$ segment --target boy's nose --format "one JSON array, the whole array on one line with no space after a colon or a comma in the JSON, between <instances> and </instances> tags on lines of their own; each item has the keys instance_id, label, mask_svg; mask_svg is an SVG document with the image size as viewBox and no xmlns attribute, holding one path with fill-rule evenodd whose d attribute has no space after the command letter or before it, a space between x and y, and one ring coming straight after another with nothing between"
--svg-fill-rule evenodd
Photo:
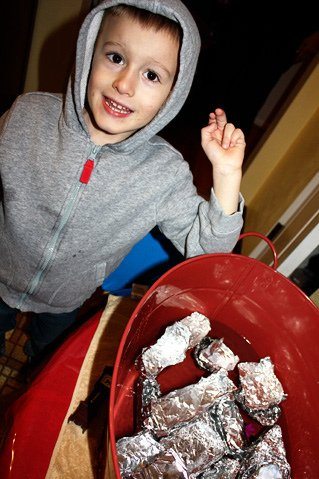
<instances>
[{"instance_id":1,"label":"boy's nose","mask_svg":"<svg viewBox=\"0 0 319 479\"><path fill-rule=\"evenodd\" d=\"M113 82L113 88L115 88L119 93L124 95L133 96L135 91L136 85L136 78L133 72L130 71L126 69L123 69L117 76Z\"/></svg>"}]
</instances>

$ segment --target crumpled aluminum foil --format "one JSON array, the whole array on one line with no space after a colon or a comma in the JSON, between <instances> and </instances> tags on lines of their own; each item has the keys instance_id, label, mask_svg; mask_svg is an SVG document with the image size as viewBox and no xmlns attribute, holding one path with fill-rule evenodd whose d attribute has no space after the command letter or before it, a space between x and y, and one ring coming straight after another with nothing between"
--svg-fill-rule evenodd
<instances>
[{"instance_id":1,"label":"crumpled aluminum foil","mask_svg":"<svg viewBox=\"0 0 319 479\"><path fill-rule=\"evenodd\" d=\"M251 409L264 410L272 406L277 405L286 398L282 385L274 373L274 366L269 356L261 359L259 363L255 362L245 362L238 364L239 376L241 387L241 392L238 397L244 405Z\"/></svg>"},{"instance_id":2,"label":"crumpled aluminum foil","mask_svg":"<svg viewBox=\"0 0 319 479\"><path fill-rule=\"evenodd\" d=\"M155 378L151 376L146 376L148 377L143 377L142 376L140 385L141 391L142 407L145 407L150 404L152 400L156 400L157 398L161 396L160 386L156 379Z\"/></svg>"},{"instance_id":3,"label":"crumpled aluminum foil","mask_svg":"<svg viewBox=\"0 0 319 479\"><path fill-rule=\"evenodd\" d=\"M197 312L193 312L192 314L186 317L179 322L186 326L190 330L191 334L189 348L192 348L198 344L208 333L211 329L210 322L208 318L202 314Z\"/></svg>"},{"instance_id":4,"label":"crumpled aluminum foil","mask_svg":"<svg viewBox=\"0 0 319 479\"><path fill-rule=\"evenodd\" d=\"M155 440L153 436L148 430L129 437L124 437L118 440L116 444L118 460L121 474L124 477L129 477L137 468L142 467L153 461L154 458L160 453L164 451L163 446Z\"/></svg>"},{"instance_id":5,"label":"crumpled aluminum foil","mask_svg":"<svg viewBox=\"0 0 319 479\"><path fill-rule=\"evenodd\" d=\"M223 457L210 468L200 475L200 479L236 479L238 473L240 469L240 460L226 457Z\"/></svg>"},{"instance_id":6,"label":"crumpled aluminum foil","mask_svg":"<svg viewBox=\"0 0 319 479\"><path fill-rule=\"evenodd\" d=\"M204 471L221 458L225 452L225 446L224 442L208 418L207 414L203 414L192 421L176 429L168 436L161 439L160 443L166 449L171 448L175 450L177 454L181 456L186 465L190 479L197 477L200 473Z\"/></svg>"},{"instance_id":7,"label":"crumpled aluminum foil","mask_svg":"<svg viewBox=\"0 0 319 479\"><path fill-rule=\"evenodd\" d=\"M131 479L188 479L188 476L185 464L178 454L172 449L168 449L156 457L153 463L148 465L137 472L132 474Z\"/></svg>"},{"instance_id":8,"label":"crumpled aluminum foil","mask_svg":"<svg viewBox=\"0 0 319 479\"><path fill-rule=\"evenodd\" d=\"M255 410L247 408L246 407L246 412L254 419L264 426L272 426L276 424L281 414L281 410L280 406L276 405L274 405L265 410Z\"/></svg>"},{"instance_id":9,"label":"crumpled aluminum foil","mask_svg":"<svg viewBox=\"0 0 319 479\"><path fill-rule=\"evenodd\" d=\"M184 318L167 327L164 333L155 344L146 349L142 353L142 362L145 374L156 376L165 368L172 365L177 364L183 361L186 355L186 351L196 345L201 339L207 335L211 328L209 319L197 312L193 312L191 315Z\"/></svg>"},{"instance_id":10,"label":"crumpled aluminum foil","mask_svg":"<svg viewBox=\"0 0 319 479\"><path fill-rule=\"evenodd\" d=\"M202 413L210 407L217 399L226 394L236 390L236 385L229 379L226 370L221 370L216 373L213 373L207 377L202 377L197 383L189 385L183 388L175 390L151 402L150 407L150 415L144 422L145 427L153 431L156 435L160 437L168 434L172 428L191 420L196 416Z\"/></svg>"},{"instance_id":11,"label":"crumpled aluminum foil","mask_svg":"<svg viewBox=\"0 0 319 479\"><path fill-rule=\"evenodd\" d=\"M238 407L235 402L233 396L228 395L218 399L208 411L209 416L219 434L225 442L227 449L227 454L236 457L241 457L243 453L243 449L245 445L244 436L244 422Z\"/></svg>"},{"instance_id":12,"label":"crumpled aluminum foil","mask_svg":"<svg viewBox=\"0 0 319 479\"><path fill-rule=\"evenodd\" d=\"M143 423L145 419L149 416L150 412L150 405L152 401L156 401L161 395L160 385L159 384L154 376L144 376L144 374L141 374L137 382L136 388L137 394L137 429L139 430L143 428Z\"/></svg>"},{"instance_id":13,"label":"crumpled aluminum foil","mask_svg":"<svg viewBox=\"0 0 319 479\"><path fill-rule=\"evenodd\" d=\"M245 401L245 397L241 389L235 393L236 399L241 405L242 409L252 418L264 426L272 426L276 424L281 414L281 410L280 406L276 405L271 406L266 409L253 409L246 406Z\"/></svg>"},{"instance_id":14,"label":"crumpled aluminum foil","mask_svg":"<svg viewBox=\"0 0 319 479\"><path fill-rule=\"evenodd\" d=\"M225 370L229 371L233 370L239 361L239 357L232 352L224 343L224 338L219 338L215 339L207 336L201 340L201 341L196 347L194 351L194 357L198 365L203 369L207 370L211 372L215 372L222 368L227 369Z\"/></svg>"},{"instance_id":15,"label":"crumpled aluminum foil","mask_svg":"<svg viewBox=\"0 0 319 479\"><path fill-rule=\"evenodd\" d=\"M138 360L141 365L141 374L139 382L138 406L143 415L139 425L147 429L134 436L120 439L117 443L118 455L122 477L128 479L285 479L290 479L290 467L287 461L280 427L275 425L281 411L279 405L286 397L281 384L274 372L274 366L269 356L257 362L238 363L240 390L228 377L227 371L233 370L240 359L223 343L223 339L213 339L207 336L210 329L210 322L206 317L196 312L166 328L164 335L151 347L143 350ZM194 356L200 367L213 372L207 377L203 377L196 383L161 396L160 387L156 377L164 368L182 362L186 355L186 351L195 346ZM243 419L235 402L235 397L244 411L263 425L274 426L248 447L245 439Z\"/></svg>"},{"instance_id":16,"label":"crumpled aluminum foil","mask_svg":"<svg viewBox=\"0 0 319 479\"><path fill-rule=\"evenodd\" d=\"M276 425L259 438L248 450L241 467L239 474L238 479L290 479L290 466L286 458L286 454L282 437L282 432L280 426Z\"/></svg>"}]
</instances>

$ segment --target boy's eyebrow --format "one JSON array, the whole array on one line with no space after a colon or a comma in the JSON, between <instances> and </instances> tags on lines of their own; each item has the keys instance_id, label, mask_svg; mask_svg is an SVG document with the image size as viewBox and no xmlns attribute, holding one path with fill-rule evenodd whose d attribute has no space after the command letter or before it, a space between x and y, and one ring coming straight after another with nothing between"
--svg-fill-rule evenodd
<instances>
[{"instance_id":1,"label":"boy's eyebrow","mask_svg":"<svg viewBox=\"0 0 319 479\"><path fill-rule=\"evenodd\" d=\"M103 44L105 47L106 45L115 46L124 47L121 43L112 41L107 40L109 41L105 41Z\"/></svg>"},{"instance_id":2,"label":"boy's eyebrow","mask_svg":"<svg viewBox=\"0 0 319 479\"><path fill-rule=\"evenodd\" d=\"M168 76L172 76L172 73L167 69L169 68L165 67L161 62L159 62L150 56L147 60L154 64L158 65L161 68L166 72ZM107 41L103 43L104 48L106 46L120 47L125 49L125 45L122 44L118 42L111 41Z\"/></svg>"}]
</instances>

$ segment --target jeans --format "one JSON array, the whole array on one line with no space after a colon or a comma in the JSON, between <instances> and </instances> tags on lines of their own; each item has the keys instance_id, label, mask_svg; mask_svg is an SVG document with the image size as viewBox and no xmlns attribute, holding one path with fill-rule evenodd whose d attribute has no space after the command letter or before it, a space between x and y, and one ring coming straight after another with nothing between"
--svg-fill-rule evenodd
<instances>
[{"instance_id":1,"label":"jeans","mask_svg":"<svg viewBox=\"0 0 319 479\"><path fill-rule=\"evenodd\" d=\"M67 313L60 313L56 314L52 313L32 313L29 329L30 339L33 351L36 353L40 352L57 338L70 326L75 322L78 313L78 309ZM0 342L4 337L5 332L15 328L16 322L16 316L19 310L9 307L0 297Z\"/></svg>"}]
</instances>

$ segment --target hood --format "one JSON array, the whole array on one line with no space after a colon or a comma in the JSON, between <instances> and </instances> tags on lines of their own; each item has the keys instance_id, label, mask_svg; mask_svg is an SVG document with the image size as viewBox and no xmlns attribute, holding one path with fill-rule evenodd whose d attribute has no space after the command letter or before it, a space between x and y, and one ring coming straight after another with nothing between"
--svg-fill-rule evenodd
<instances>
[{"instance_id":1,"label":"hood","mask_svg":"<svg viewBox=\"0 0 319 479\"><path fill-rule=\"evenodd\" d=\"M167 17L179 23L183 31L183 37L180 52L180 59L179 70L175 84L168 100L150 123L130 137L123 141L109 146L116 150L129 151L136 148L142 143L148 140L162 129L175 117L182 107L189 93L195 72L200 48L200 39L197 27L191 15L185 5L178 0L104 0L88 14L82 25L78 37L75 70L70 79L66 99L65 115L68 126L74 130L80 131L88 136L88 131L82 113L84 104L89 73L96 40L105 9L121 4L133 5Z\"/></svg>"}]
</instances>

